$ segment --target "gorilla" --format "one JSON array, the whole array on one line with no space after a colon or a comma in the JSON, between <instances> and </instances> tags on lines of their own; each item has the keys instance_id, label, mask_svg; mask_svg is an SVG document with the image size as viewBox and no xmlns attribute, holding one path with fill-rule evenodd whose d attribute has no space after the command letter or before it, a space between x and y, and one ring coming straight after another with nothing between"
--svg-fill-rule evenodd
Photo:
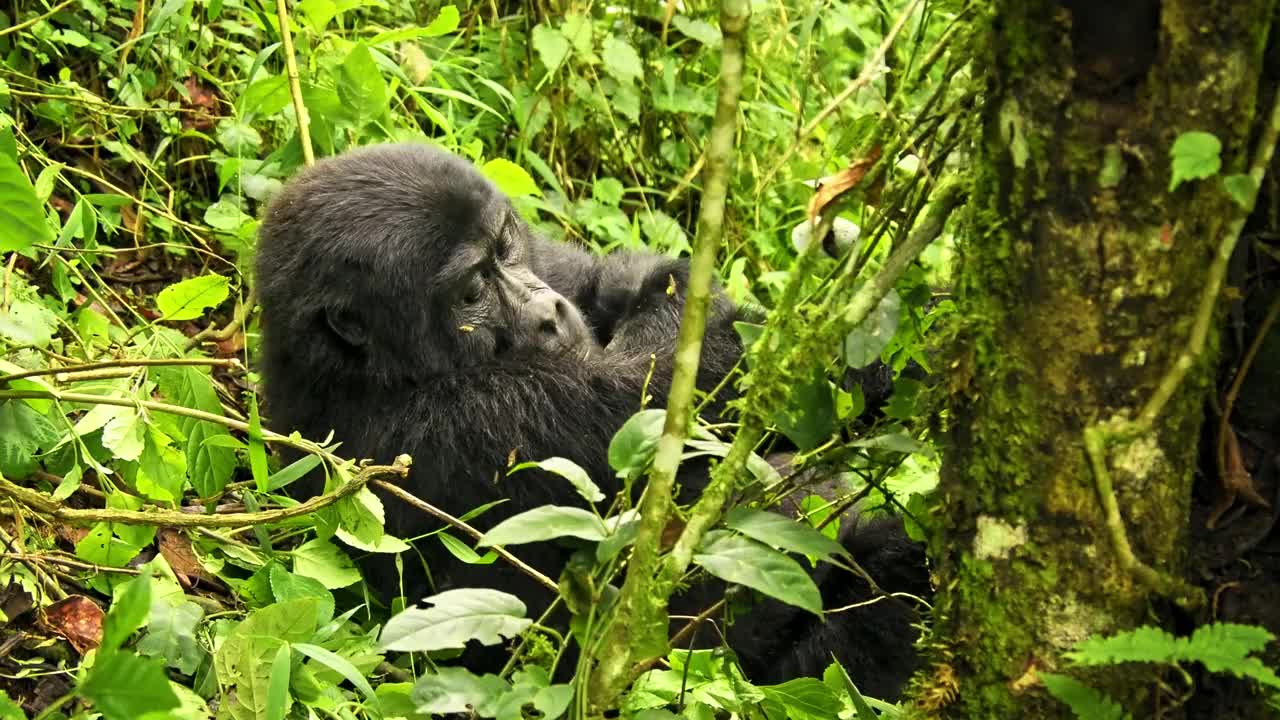
<instances>
[{"instance_id":1,"label":"gorilla","mask_svg":"<svg viewBox=\"0 0 1280 720\"><path fill-rule=\"evenodd\" d=\"M559 455L579 464L609 497L623 488L606 461L609 440L649 395L651 407L665 406L689 268L686 260L628 251L598 256L571 244L548 241L531 231L504 195L466 160L428 145L384 145L359 149L318 163L291 180L269 208L260 229L257 270L262 319L262 363L269 424L276 430L320 439L333 433L347 455L385 462L406 451L415 460L406 489L456 515L505 499L478 519L489 524L540 505L580 503L566 481L534 470L505 475L511 456L533 461ZM766 599L730 629L729 639L751 680L763 684L821 672L835 652L864 693L893 699L915 666L915 610L894 599L831 615L826 620ZM536 614L550 604L551 594L510 566L460 564L434 540L416 543L402 578L387 555L373 555L363 563L369 585L385 595L415 599L452 587L494 587L520 596ZM854 523L842 540L883 589L928 595L923 553L893 521ZM708 312L698 387L708 392L732 372L744 349L732 325L743 313L718 290ZM824 565L814 571L829 608L864 600L871 594L862 579ZM415 539L440 528L434 519L393 500L385 503L388 532ZM569 551L553 542L520 546L517 555L553 578L562 570ZM707 465L691 462L681 468L682 501L691 500L706 483ZM707 606L691 591L676 603L693 615ZM704 411L714 418L724 413L732 388Z\"/></svg>"}]
</instances>

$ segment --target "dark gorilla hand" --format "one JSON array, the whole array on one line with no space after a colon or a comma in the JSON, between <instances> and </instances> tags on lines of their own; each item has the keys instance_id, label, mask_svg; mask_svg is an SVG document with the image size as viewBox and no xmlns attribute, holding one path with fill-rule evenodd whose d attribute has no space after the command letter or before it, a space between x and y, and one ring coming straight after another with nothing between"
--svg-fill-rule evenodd
<instances>
[{"instance_id":1,"label":"dark gorilla hand","mask_svg":"<svg viewBox=\"0 0 1280 720\"><path fill-rule=\"evenodd\" d=\"M415 459L407 489L456 515L504 499L478 521L489 524L540 505L581 503L563 478L528 471L506 477L509 454L537 460L560 455L582 466L608 496L622 489L606 458L610 439L649 393L651 407L664 407L688 273L688 262L639 253L614 253L601 258L577 247L536 238L499 191L465 160L429 146L393 145L361 149L319 163L290 182L268 211L260 232L258 279L263 318L263 369L272 428L322 438L332 431L346 455L386 462L405 451ZM852 663L853 678L895 694L913 666L911 620L900 611L840 614L823 623L807 613L772 602L759 610L767 633L749 617L735 624L747 667L756 681L781 681L780 672L808 672L825 667L831 651ZM388 555L375 555L363 564L368 582L387 597L402 593L411 601L451 587L492 587L516 594L538 614L552 598L546 590L506 564L476 566L457 562L432 538L407 555L402 579ZM740 312L718 291L709 309L697 386L707 392L731 371L743 351L733 325ZM388 532L411 540L440 528L434 520L394 500L385 505ZM551 542L521 546L520 557L555 578L568 553ZM849 576L823 571L822 587L829 600L867 595ZM694 460L681 465L682 502L694 498L706 482L707 464ZM675 601L682 613L699 613L708 585ZM467 654L470 665L495 669L502 658ZM918 562L903 570L919 580L924 566ZM731 390L709 408L719 414ZM905 542L899 530L883 549Z\"/></svg>"}]
</instances>

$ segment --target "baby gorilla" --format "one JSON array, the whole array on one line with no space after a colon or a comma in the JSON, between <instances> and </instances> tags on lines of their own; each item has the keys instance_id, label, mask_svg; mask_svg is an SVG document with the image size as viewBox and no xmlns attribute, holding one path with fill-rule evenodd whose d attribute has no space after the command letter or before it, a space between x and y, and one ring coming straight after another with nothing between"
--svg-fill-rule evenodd
<instances>
[{"instance_id":1,"label":"baby gorilla","mask_svg":"<svg viewBox=\"0 0 1280 720\"><path fill-rule=\"evenodd\" d=\"M464 159L427 145L388 145L361 149L319 163L292 180L270 208L261 227L257 261L267 405L273 429L322 439L332 431L346 455L386 462L405 451L415 459L407 489L456 515L503 500L479 519L487 527L508 516L545 504L574 505L582 502L564 479L531 470L506 477L510 456L536 460L560 455L580 465L610 497L622 487L606 460L610 439L649 394L651 407L664 407L688 272L687 262L649 254L615 253L600 257L568 244L550 242L533 234L502 193ZM862 608L821 624L811 614L770 604L761 610L773 629L790 628L796 641L751 631L751 617L735 624L755 680L779 681L775 671L820 672L834 649L858 682L880 697L895 695L913 666L911 612ZM486 566L458 563L434 538L414 545L423 562L408 561L402 578L388 555L373 555L364 565L368 582L387 597L403 593L411 601L451 587L493 587L518 595L538 614L552 598L546 590L504 563ZM733 324L740 312L718 291L709 308L698 386L709 392L731 371L743 351ZM907 577L900 583L881 581L885 589L928 592L920 552L895 530L885 537L881 526L871 545L864 536L845 538L861 562ZM431 518L394 500L386 503L387 531L411 540L440 528ZM520 546L519 556L553 578L563 569L568 552L551 542ZM684 502L706 485L706 464L691 461L680 469ZM823 593L842 600L866 594L847 573ZM706 412L716 418L732 392L724 393Z\"/></svg>"}]
</instances>

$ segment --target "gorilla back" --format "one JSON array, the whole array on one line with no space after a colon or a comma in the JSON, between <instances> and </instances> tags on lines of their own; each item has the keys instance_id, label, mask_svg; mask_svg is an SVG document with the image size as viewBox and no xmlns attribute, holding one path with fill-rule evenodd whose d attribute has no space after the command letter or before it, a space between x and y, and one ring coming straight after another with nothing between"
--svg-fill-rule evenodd
<instances>
[{"instance_id":1,"label":"gorilla back","mask_svg":"<svg viewBox=\"0 0 1280 720\"><path fill-rule=\"evenodd\" d=\"M491 502L506 500L479 519L487 524L540 505L581 503L565 480L529 471L506 477L509 456L538 460L560 455L580 465L610 496L622 488L606 461L610 439L648 394L653 407L665 404L688 271L687 262L637 252L601 256L535 236L500 192L467 161L438 149L413 144L364 148L317 164L291 181L269 209L260 232L258 265L267 407L273 428L321 439L332 431L348 456L387 462L406 451L415 459L407 489L456 515ZM837 651L857 681L874 675L894 695L912 667L910 613L836 616L825 624L793 609L775 607L765 612L771 622L785 623L797 636L793 647L762 644L752 664L756 680L778 680L773 655L795 656L785 667L807 672ZM413 600L450 587L493 587L515 593L537 612L551 599L546 590L505 564L478 566L458 563L433 539L415 545L431 571L410 560L402 580L383 555L364 565L373 588ZM709 311L698 385L709 391L732 370L743 350L732 324L740 313L718 292ZM437 529L434 520L393 500L386 503L387 531L409 540ZM895 559L916 552L902 590L919 593L924 566L918 550L897 532L876 546ZM554 578L568 554L551 543L520 546L520 557ZM686 500L705 485L705 464L681 467ZM853 582L843 575L830 592L846 598ZM860 646L847 653L839 644Z\"/></svg>"}]
</instances>

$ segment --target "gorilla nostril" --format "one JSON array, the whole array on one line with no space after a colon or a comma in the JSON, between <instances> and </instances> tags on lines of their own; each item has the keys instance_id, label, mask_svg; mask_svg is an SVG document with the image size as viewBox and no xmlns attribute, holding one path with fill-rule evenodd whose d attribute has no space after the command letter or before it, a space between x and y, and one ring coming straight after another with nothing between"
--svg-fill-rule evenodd
<instances>
[{"instance_id":1,"label":"gorilla nostril","mask_svg":"<svg viewBox=\"0 0 1280 720\"><path fill-rule=\"evenodd\" d=\"M553 319L545 319L539 323L538 329L540 333L548 335L555 335L558 331L558 323Z\"/></svg>"}]
</instances>

